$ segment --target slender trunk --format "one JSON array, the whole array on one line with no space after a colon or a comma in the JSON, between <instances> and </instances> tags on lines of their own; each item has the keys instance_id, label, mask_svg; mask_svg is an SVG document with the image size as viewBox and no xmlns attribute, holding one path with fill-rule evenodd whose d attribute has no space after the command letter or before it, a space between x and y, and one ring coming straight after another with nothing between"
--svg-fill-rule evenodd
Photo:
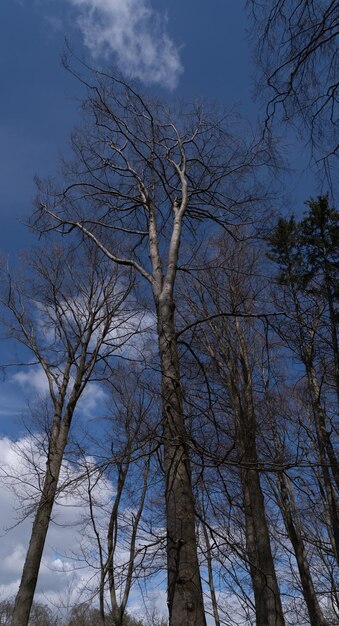
<instances>
[{"instance_id":1,"label":"slender trunk","mask_svg":"<svg viewBox=\"0 0 339 626\"><path fill-rule=\"evenodd\" d=\"M333 299L329 285L327 287L328 301L330 317L331 334L333 354L334 368L334 374L336 390L338 404L339 406L339 353L338 338L337 334L338 330L338 324L336 314L333 303Z\"/></svg>"},{"instance_id":2,"label":"slender trunk","mask_svg":"<svg viewBox=\"0 0 339 626\"><path fill-rule=\"evenodd\" d=\"M324 232L322 231L323 240L324 244L323 245L324 261L323 265L324 269L324 278L327 300L329 311L330 322L331 342L331 346L333 353L334 374L337 398L339 406L339 356L338 331L338 322L335 307L335 298L331 287L330 264L328 258L328 251L325 243L326 237Z\"/></svg>"},{"instance_id":3,"label":"slender trunk","mask_svg":"<svg viewBox=\"0 0 339 626\"><path fill-rule=\"evenodd\" d=\"M112 613L112 618L113 626L123 626L123 613L120 606L117 605L113 608Z\"/></svg>"},{"instance_id":4,"label":"slender trunk","mask_svg":"<svg viewBox=\"0 0 339 626\"><path fill-rule=\"evenodd\" d=\"M102 570L100 574L99 593L99 610L101 622L103 626L105 626L105 605L104 601L105 581L105 576L103 571Z\"/></svg>"},{"instance_id":5,"label":"slender trunk","mask_svg":"<svg viewBox=\"0 0 339 626\"><path fill-rule=\"evenodd\" d=\"M218 609L218 605L215 590L213 576L213 571L211 549L210 542L209 538L208 531L205 525L203 523L203 531L205 540L206 548L206 556L208 572L208 583L210 590L211 600L213 613L215 624L215 626L221 626Z\"/></svg>"},{"instance_id":6,"label":"slender trunk","mask_svg":"<svg viewBox=\"0 0 339 626\"><path fill-rule=\"evenodd\" d=\"M119 506L127 474L129 468L130 458L125 467L120 469L119 474L117 495L112 509L107 537L108 555L107 562L105 568L108 571L110 596L111 602L113 626L123 626L127 603L129 597L133 579L135 561L137 533L144 505L147 488L147 481L149 469L149 462L146 466L144 476L144 483L139 506L132 523L132 533L130 543L130 547L128 569L125 577L125 586L122 601L118 603L114 572L114 557L117 544L118 532L118 514Z\"/></svg>"},{"instance_id":7,"label":"slender trunk","mask_svg":"<svg viewBox=\"0 0 339 626\"><path fill-rule=\"evenodd\" d=\"M278 502L280 507L287 532L294 550L301 582L303 593L309 616L311 626L326 626L326 624L314 588L302 535L298 518L293 491L292 491L289 479L282 473L278 473L277 479L279 490Z\"/></svg>"},{"instance_id":8,"label":"slender trunk","mask_svg":"<svg viewBox=\"0 0 339 626\"><path fill-rule=\"evenodd\" d=\"M334 489L329 469L330 468L338 490L339 488L339 464L331 441L330 434L326 427L326 417L321 403L320 390L315 370L313 365L314 343L314 333L306 341L303 319L299 304L297 293L292 281L292 294L296 315L296 319L299 327L300 349L301 359L305 367L310 395L317 440L319 458L320 462L331 528L329 530L330 537L333 538L334 550L336 558L339 564L339 515L336 495Z\"/></svg>"},{"instance_id":9,"label":"slender trunk","mask_svg":"<svg viewBox=\"0 0 339 626\"><path fill-rule=\"evenodd\" d=\"M326 416L320 400L320 389L314 369L311 364L305 362L311 398L312 407L313 411L318 439L320 439L328 457L329 463L338 491L339 491L339 466L338 459L333 447L329 432L326 427Z\"/></svg>"},{"instance_id":10,"label":"slender trunk","mask_svg":"<svg viewBox=\"0 0 339 626\"><path fill-rule=\"evenodd\" d=\"M168 582L168 599L170 626L206 626L202 590L197 553L194 506L189 457L183 412L178 353L174 322L174 307L172 298L162 294L157 302L158 322L158 337L162 371L163 428L164 436L164 454L166 489L167 536Z\"/></svg>"},{"instance_id":11,"label":"slender trunk","mask_svg":"<svg viewBox=\"0 0 339 626\"><path fill-rule=\"evenodd\" d=\"M41 560L53 507L56 495L60 471L68 434L68 427L61 427L60 431L52 439L49 448L45 479L38 507L33 524L30 542L25 561L19 589L15 601L12 618L11 626L27 626L29 618L39 572ZM57 416L54 421L60 421Z\"/></svg>"},{"instance_id":12,"label":"slender trunk","mask_svg":"<svg viewBox=\"0 0 339 626\"><path fill-rule=\"evenodd\" d=\"M280 594L271 547L270 538L265 509L265 503L260 481L257 445L257 421L253 401L252 374L248 359L247 346L238 319L235 320L239 345L239 356L240 368L237 372L232 365L231 394L233 409L236 417L237 435L237 449L241 467L241 477L245 517L246 540L255 601L256 617L256 626L284 626L285 622L282 607ZM239 377L241 382L239 387Z\"/></svg>"},{"instance_id":13,"label":"slender trunk","mask_svg":"<svg viewBox=\"0 0 339 626\"><path fill-rule=\"evenodd\" d=\"M117 492L111 513L107 535L107 548L108 554L105 569L108 573L109 589L111 604L114 626L121 626L123 617L123 615L117 599L115 578L114 571L114 558L118 537L118 512L123 490L129 467L129 463L127 465L119 467L119 471L117 488Z\"/></svg>"},{"instance_id":14,"label":"slender trunk","mask_svg":"<svg viewBox=\"0 0 339 626\"><path fill-rule=\"evenodd\" d=\"M137 536L138 529L144 506L148 484L148 478L150 466L150 459L147 460L144 471L144 482L139 505L137 512L133 516L132 529L132 533L130 541L130 545L129 562L126 577L125 587L121 605L122 614L124 615L129 597L131 589L133 578L136 554Z\"/></svg>"},{"instance_id":15,"label":"slender trunk","mask_svg":"<svg viewBox=\"0 0 339 626\"><path fill-rule=\"evenodd\" d=\"M246 546L255 601L256 621L256 626L285 626L279 587L277 581L271 548L269 531L265 511L265 504L259 477L256 435L257 425L253 402L252 377L247 355L247 349L238 320L236 320L237 340L235 351L222 350L222 360L218 358L210 345L209 351L221 373L229 392L236 426L236 445L239 462L241 468L240 475L243 494L243 500L245 519Z\"/></svg>"},{"instance_id":16,"label":"slender trunk","mask_svg":"<svg viewBox=\"0 0 339 626\"><path fill-rule=\"evenodd\" d=\"M265 512L265 504L257 469L248 469L244 466L241 471L241 478L243 490L243 496L245 515L246 539L248 555L250 562L250 570L255 600L256 616L256 626L285 626L280 596L271 549L269 532ZM258 464L255 443L249 439L245 445L239 442L238 447L242 464L254 467Z\"/></svg>"},{"instance_id":17,"label":"slender trunk","mask_svg":"<svg viewBox=\"0 0 339 626\"><path fill-rule=\"evenodd\" d=\"M331 527L331 532L334 540L335 556L339 564L339 513L336 493L330 473L330 468L338 490L339 488L339 469L337 459L335 455L329 433L326 428L326 423L325 414L321 405L320 398L320 392L314 369L310 365L306 363L306 368L316 432L319 457L323 479L324 487Z\"/></svg>"}]
</instances>

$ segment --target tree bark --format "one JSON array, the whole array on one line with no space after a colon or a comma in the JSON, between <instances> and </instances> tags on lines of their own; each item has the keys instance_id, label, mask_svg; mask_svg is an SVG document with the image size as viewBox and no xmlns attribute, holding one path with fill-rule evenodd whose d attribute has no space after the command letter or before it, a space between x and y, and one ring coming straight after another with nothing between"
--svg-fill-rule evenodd
<instances>
[{"instance_id":1,"label":"tree bark","mask_svg":"<svg viewBox=\"0 0 339 626\"><path fill-rule=\"evenodd\" d=\"M320 400L320 390L314 367L306 360L305 364L307 375L310 393L313 412L315 420L316 430L318 438L321 442L322 446L326 452L328 457L329 463L338 492L339 492L339 466L338 459L333 447L329 432L326 427L326 416Z\"/></svg>"},{"instance_id":2,"label":"tree bark","mask_svg":"<svg viewBox=\"0 0 339 626\"><path fill-rule=\"evenodd\" d=\"M235 322L239 347L239 358L240 364L239 373L231 363L231 398L236 419L237 435L237 448L241 469L241 478L245 518L246 541L255 600L256 620L256 626L284 626L285 622L282 607L280 593L271 548L269 531L266 517L264 497L261 486L258 467L257 438L257 421L254 408L251 370L248 360L247 347L237 318ZM241 381L241 386L239 390L239 377Z\"/></svg>"},{"instance_id":3,"label":"tree bark","mask_svg":"<svg viewBox=\"0 0 339 626\"><path fill-rule=\"evenodd\" d=\"M288 477L281 473L277 474L277 480L279 488L279 493L278 500L287 532L294 550L300 577L303 593L309 616L311 626L327 626L315 592L300 526L293 493Z\"/></svg>"},{"instance_id":4,"label":"tree bark","mask_svg":"<svg viewBox=\"0 0 339 626\"><path fill-rule=\"evenodd\" d=\"M49 447L45 479L36 515L33 524L30 542L25 561L22 576L13 611L12 617L11 626L23 626L28 624L30 613L36 586L44 547L57 490L61 466L68 435L69 428L66 426L62 426L59 432L54 435ZM54 421L54 430L57 430L56 425L60 420L60 416L55 416Z\"/></svg>"},{"instance_id":5,"label":"tree bark","mask_svg":"<svg viewBox=\"0 0 339 626\"><path fill-rule=\"evenodd\" d=\"M291 279L291 293L298 327L299 337L299 353L306 372L314 422L316 435L319 458L323 480L323 485L326 496L330 524L328 529L337 562L339 563L339 515L337 501L337 496L334 491L334 487L330 472L330 468L338 490L339 488L339 465L333 447L330 435L327 429L326 417L321 400L321 393L316 373L314 367L314 331L307 336L305 332L305 326L296 288ZM290 265L288 269L290 277L293 276L293 269Z\"/></svg>"},{"instance_id":6,"label":"tree bark","mask_svg":"<svg viewBox=\"0 0 339 626\"><path fill-rule=\"evenodd\" d=\"M241 470L241 479L243 490L247 550L250 563L250 570L255 600L256 626L285 626L280 596L271 549L269 532L265 512L265 505L258 470L244 467ZM257 467L258 463L254 433L248 434L248 422L243 433L246 440L238 441L238 450L240 454L241 464Z\"/></svg>"},{"instance_id":7,"label":"tree bark","mask_svg":"<svg viewBox=\"0 0 339 626\"><path fill-rule=\"evenodd\" d=\"M337 496L330 473L330 468L337 488L339 490L339 471L337 459L334 451L329 432L327 431L325 414L320 401L320 391L316 375L312 366L306 361L305 363L313 413L318 446L318 451L327 503L331 527L330 531L333 537L333 545L337 562L339 563L339 514L337 500Z\"/></svg>"},{"instance_id":8,"label":"tree bark","mask_svg":"<svg viewBox=\"0 0 339 626\"><path fill-rule=\"evenodd\" d=\"M174 306L172 298L166 293L161 295L157 303L158 321L158 337L162 371L163 421L166 492L168 580L168 601L170 626L206 626L202 590L197 553L194 506L189 457L183 412L178 352L174 321Z\"/></svg>"},{"instance_id":9,"label":"tree bark","mask_svg":"<svg viewBox=\"0 0 339 626\"><path fill-rule=\"evenodd\" d=\"M203 523L203 530L206 548L206 554L208 574L208 583L210 591L211 600L213 615L215 623L215 626L221 626L218 609L218 604L216 595L215 590L213 576L213 565L212 560L211 547L207 528Z\"/></svg>"},{"instance_id":10,"label":"tree bark","mask_svg":"<svg viewBox=\"0 0 339 626\"><path fill-rule=\"evenodd\" d=\"M210 324L217 347L207 342L207 348L221 376L222 380L229 392L231 407L235 422L237 455L240 468L240 477L242 489L245 524L246 547L255 602L256 626L285 626L280 594L271 547L269 531L266 516L264 498L260 482L257 446L257 420L253 400L252 373L248 357L248 347L238 318L235 318L235 335L228 336L228 328L224 327L220 334L215 334L215 328ZM234 288L232 293L234 297Z\"/></svg>"}]
</instances>

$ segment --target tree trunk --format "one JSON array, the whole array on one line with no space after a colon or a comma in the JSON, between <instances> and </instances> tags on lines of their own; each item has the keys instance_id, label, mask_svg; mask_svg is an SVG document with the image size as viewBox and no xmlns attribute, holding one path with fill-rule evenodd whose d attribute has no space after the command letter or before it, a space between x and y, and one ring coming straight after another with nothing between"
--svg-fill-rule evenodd
<instances>
[{"instance_id":1,"label":"tree trunk","mask_svg":"<svg viewBox=\"0 0 339 626\"><path fill-rule=\"evenodd\" d=\"M331 341L331 347L333 352L334 374L337 398L339 406L339 355L338 332L338 322L335 307L335 301L336 299L332 289L331 282L329 255L329 251L326 245L326 235L323 229L323 223L321 231L323 244L322 248L324 256L323 262L324 278L327 301L329 309Z\"/></svg>"},{"instance_id":2,"label":"tree trunk","mask_svg":"<svg viewBox=\"0 0 339 626\"><path fill-rule=\"evenodd\" d=\"M158 322L158 337L162 371L163 430L164 436L164 454L166 489L168 582L168 601L170 626L206 626L202 590L197 553L194 506L189 457L183 412L178 353L174 322L174 307L172 298L162 294L157 302Z\"/></svg>"},{"instance_id":3,"label":"tree trunk","mask_svg":"<svg viewBox=\"0 0 339 626\"><path fill-rule=\"evenodd\" d=\"M295 504L294 496L289 479L282 473L277 474L277 480L279 487L279 503L286 529L294 550L301 581L303 593L309 616L311 626L326 626L326 624L314 588L306 553L304 542L302 536Z\"/></svg>"},{"instance_id":4,"label":"tree trunk","mask_svg":"<svg viewBox=\"0 0 339 626\"><path fill-rule=\"evenodd\" d=\"M326 451L328 457L329 463L336 485L338 492L339 490L339 466L338 459L333 447L329 432L326 427L326 416L320 400L320 390L314 367L306 361L305 363L310 393L313 412L316 426L317 436L321 441L322 445Z\"/></svg>"},{"instance_id":5,"label":"tree trunk","mask_svg":"<svg viewBox=\"0 0 339 626\"><path fill-rule=\"evenodd\" d=\"M114 566L114 557L117 544L118 534L118 515L119 507L129 466L128 464L124 466L120 465L118 477L117 486L117 491L111 512L107 536L107 560L105 565L108 575L109 589L114 626L122 626L123 614L117 600ZM105 576L103 577L102 594L102 602L104 597L104 588Z\"/></svg>"},{"instance_id":6,"label":"tree trunk","mask_svg":"<svg viewBox=\"0 0 339 626\"><path fill-rule=\"evenodd\" d=\"M318 446L319 459L321 464L321 468L329 515L334 544L335 554L337 562L339 563L339 514L337 500L337 496L330 473L330 468L338 490L339 488L339 471L337 459L331 441L329 432L327 431L325 414L320 401L320 390L313 367L306 362L306 368L310 393Z\"/></svg>"},{"instance_id":7,"label":"tree trunk","mask_svg":"<svg viewBox=\"0 0 339 626\"><path fill-rule=\"evenodd\" d=\"M271 548L270 538L265 509L265 503L260 481L258 466L257 439L257 421L253 401L252 374L248 359L247 347L238 318L235 322L239 346L239 371L231 364L231 379L230 384L231 398L236 421L238 458L240 462L245 516L246 541L255 600L256 618L256 626L284 626L285 622L282 607L280 593ZM242 383L239 388L239 377Z\"/></svg>"},{"instance_id":8,"label":"tree trunk","mask_svg":"<svg viewBox=\"0 0 339 626\"><path fill-rule=\"evenodd\" d=\"M59 432L51 442L49 448L45 479L38 507L33 524L30 542L25 561L19 589L15 601L12 618L11 626L27 626L29 619L40 567L41 560L48 529L53 506L55 500L63 455L67 440L68 430L62 427ZM59 421L58 416L54 420Z\"/></svg>"},{"instance_id":9,"label":"tree trunk","mask_svg":"<svg viewBox=\"0 0 339 626\"><path fill-rule=\"evenodd\" d=\"M216 595L215 590L213 576L213 565L212 560L211 547L208 532L206 525L202 524L205 541L206 547L206 554L208 574L208 583L210 590L211 601L214 620L215 622L215 626L221 626L218 609L218 604Z\"/></svg>"},{"instance_id":10,"label":"tree trunk","mask_svg":"<svg viewBox=\"0 0 339 626\"><path fill-rule=\"evenodd\" d=\"M112 618L113 626L123 626L123 613L121 609L121 607L116 604L112 610Z\"/></svg>"},{"instance_id":11,"label":"tree trunk","mask_svg":"<svg viewBox=\"0 0 339 626\"><path fill-rule=\"evenodd\" d=\"M241 478L243 490L243 496L245 515L246 539L248 556L250 561L250 570L255 600L256 616L256 626L285 626L280 596L271 549L269 532L265 512L265 505L257 469L247 469L246 467L241 469ZM255 442L248 440L247 445L240 444L238 449L243 451L241 458L242 464L255 467L257 463Z\"/></svg>"},{"instance_id":12,"label":"tree trunk","mask_svg":"<svg viewBox=\"0 0 339 626\"><path fill-rule=\"evenodd\" d=\"M221 348L221 360L217 355L213 347L208 346L209 351L229 392L236 428L236 446L240 470L245 520L246 545L255 602L256 626L284 626L285 624L280 595L271 548L269 531L265 511L265 504L260 482L256 436L257 436L257 422L253 402L252 374L248 359L247 345L237 318L235 324L237 334L235 338L227 339L227 327L224 334L232 350ZM218 342L222 345L222 337L218 337Z\"/></svg>"}]
</instances>

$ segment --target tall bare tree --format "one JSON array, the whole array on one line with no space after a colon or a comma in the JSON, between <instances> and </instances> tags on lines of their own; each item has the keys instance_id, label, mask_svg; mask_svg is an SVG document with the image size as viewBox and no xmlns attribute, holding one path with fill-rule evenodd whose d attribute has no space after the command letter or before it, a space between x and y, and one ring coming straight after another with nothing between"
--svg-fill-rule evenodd
<instances>
[{"instance_id":1,"label":"tall bare tree","mask_svg":"<svg viewBox=\"0 0 339 626\"><path fill-rule=\"evenodd\" d=\"M246 558L249 565L255 601L256 624L262 626L276 626L285 624L274 561L264 497L260 474L261 461L258 449L258 415L256 391L258 371L262 350L258 337L256 312L260 315L260 292L263 288L262 281L258 282L255 277L259 267L256 250L246 242L245 231L235 229L233 233L234 239L229 236L214 242L214 254L207 264L207 268L199 273L195 295L192 305L197 319L201 321L200 332L193 322L191 330L195 329L196 334L194 346L198 345L209 369L214 369L220 385L225 390L224 411L232 415L234 439L233 446L237 454L231 458L239 467L245 525L246 547ZM228 453L215 462L220 466L227 463Z\"/></svg>"},{"instance_id":2,"label":"tall bare tree","mask_svg":"<svg viewBox=\"0 0 339 626\"><path fill-rule=\"evenodd\" d=\"M152 576L147 564L149 543L156 544L145 528L145 520L144 509L149 500L148 494L150 481L155 470L151 452L158 448L158 436L152 416L155 412L157 403L153 393L148 391L142 383L143 372L141 367L133 367L130 363L128 367L118 368L113 377L105 383L110 393L108 404L108 412L100 423L100 436L91 435L90 453L90 463L85 455L83 463L87 471L87 488L85 497L88 512L85 516L82 533L84 537L84 544L81 548L82 560L99 571L99 583L98 588L100 617L103 625L107 623L113 626L124 626L127 606L132 587L140 576ZM103 477L114 485L114 496L107 502L98 501L95 493L98 480ZM92 461L97 457L96 472ZM154 548L150 559L154 560ZM96 553L93 559L93 545ZM106 611L107 603L111 608ZM152 514L153 524L155 520Z\"/></svg>"},{"instance_id":3,"label":"tall bare tree","mask_svg":"<svg viewBox=\"0 0 339 626\"><path fill-rule=\"evenodd\" d=\"M317 448L330 520L329 531L332 537L337 561L339 552L339 514L337 501L339 485L339 467L335 447L335 423L326 407L327 403L324 389L326 385L326 361L324 357L328 349L324 348L334 335L337 341L337 332L328 313L327 292L319 289L317 275L314 286L311 281L316 272L308 257L312 251L312 247L308 250L308 239L306 237L307 255L303 247L305 224L308 228L313 214L299 224L293 217L289 220L281 218L269 237L270 257L279 267L278 281L281 285L278 291L279 307L288 312L288 321L277 329L289 347L296 355L303 365L306 376L310 404L313 416L313 426L316 434ZM334 357L334 380L337 367L337 352L335 342L330 351ZM333 232L337 238L338 234L337 219L333 223ZM322 272L327 266L327 256L321 262ZM323 322L328 316L328 321L324 328ZM337 260L334 265L337 274ZM326 249L324 243L320 247Z\"/></svg>"},{"instance_id":4,"label":"tall bare tree","mask_svg":"<svg viewBox=\"0 0 339 626\"><path fill-rule=\"evenodd\" d=\"M293 390L284 389L281 382L278 388L280 394L277 398L277 387L274 393L266 387L264 403L267 407L269 425L272 432L271 437L267 427L262 436L266 449L277 469L274 475L266 477L270 484L280 510L288 538L292 545L299 574L301 586L311 626L325 626L326 622L317 593L318 587L315 580L315 574L309 554L308 541L312 541L312 536L309 530L310 526L306 530L304 523L305 512L297 498L298 491L296 487L299 477L308 475L308 480L312 482L312 468L301 470L302 466L307 464L309 455L301 454L299 450L303 450L311 444L308 440L306 444L298 434L298 419L300 428L301 415L299 413L297 403L293 401ZM306 495L310 498L314 498L316 485L315 483ZM293 445L289 446L287 442L292 438L294 433ZM296 429L291 427L294 419ZM318 493L318 505L321 499ZM291 420L292 410L294 415Z\"/></svg>"},{"instance_id":5,"label":"tall bare tree","mask_svg":"<svg viewBox=\"0 0 339 626\"><path fill-rule=\"evenodd\" d=\"M73 417L79 401L98 364L104 363L125 340L115 336L132 313L122 312L122 306L130 291L130 285L118 280L118 275L101 260L95 247L87 245L80 253L51 246L50 250L36 251L26 265L26 270L20 281L8 280L5 302L8 313L6 317L10 337L18 342L32 355L46 377L48 389L50 416L48 427L48 446L45 472L40 497L34 519L29 546L26 557L19 589L15 602L12 619L12 626L27 626L39 571L43 550L54 504L58 491L59 477Z\"/></svg>"},{"instance_id":6,"label":"tall bare tree","mask_svg":"<svg viewBox=\"0 0 339 626\"><path fill-rule=\"evenodd\" d=\"M155 308L162 379L163 435L166 484L168 582L168 602L171 626L206 626L198 559L188 440L185 423L175 322L175 286L179 263L180 244L185 236L186 247L181 247L180 265L185 266L194 252L187 245L204 241L202 222L225 227L231 222L248 219L249 209L255 202L254 189L255 167L268 158L265 149L260 154L257 143L247 146L229 133L227 116L214 114L200 106L176 115L160 102L140 95L130 86L115 77L96 72L96 76L87 79L88 98L83 105L88 114L83 129L73 135L74 161L64 166L66 184L60 193L47 186L39 199L40 229L54 227L64 233L74 230L94 243L115 264L130 267L145 280L151 291Z\"/></svg>"}]
</instances>

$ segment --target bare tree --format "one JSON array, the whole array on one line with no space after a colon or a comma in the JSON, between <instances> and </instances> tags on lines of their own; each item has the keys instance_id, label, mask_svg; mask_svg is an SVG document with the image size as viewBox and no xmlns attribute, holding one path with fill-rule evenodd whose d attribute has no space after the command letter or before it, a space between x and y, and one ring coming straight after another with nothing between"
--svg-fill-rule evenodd
<instances>
[{"instance_id":1,"label":"bare tree","mask_svg":"<svg viewBox=\"0 0 339 626\"><path fill-rule=\"evenodd\" d=\"M288 311L288 321L275 328L303 365L307 381L308 395L313 417L313 424L317 445L317 452L321 470L323 486L329 515L329 533L333 540L334 552L338 562L339 546L339 514L337 500L339 485L339 469L335 446L336 428L330 412L326 410L327 402L325 390L327 376L324 367L324 343L328 342L328 334L332 329L331 321L323 328L323 321L327 315L326 295L323 294L305 279L305 264L309 270L309 262L305 261L304 254L300 241L299 227L294 218L287 220L281 218L269 237L270 257L279 267L278 281L280 285L277 294L280 309ZM335 345L330 350L335 353Z\"/></svg>"},{"instance_id":2,"label":"bare tree","mask_svg":"<svg viewBox=\"0 0 339 626\"><path fill-rule=\"evenodd\" d=\"M139 95L133 88L115 77L96 72L96 83L88 85L89 95L84 107L88 114L87 123L73 138L74 161L64 166L66 183L62 192L54 192L49 185L39 196L40 229L55 227L64 234L74 230L94 243L115 264L130 267L145 280L152 293L155 308L162 381L164 459L166 484L168 583L168 602L171 626L206 626L199 570L188 442L185 421L175 323L175 286L179 263L180 246L183 236L194 244L203 241L202 221L226 227L231 221L248 221L249 209L255 203L254 190L255 167L268 158L265 149L259 154L258 144L247 146L239 139L229 134L226 115L218 116L200 106L175 116L161 103ZM181 247L181 265L188 263L192 252Z\"/></svg>"},{"instance_id":3,"label":"bare tree","mask_svg":"<svg viewBox=\"0 0 339 626\"><path fill-rule=\"evenodd\" d=\"M56 617L48 606L44 604L33 602L29 623L29 626L61 626L60 620ZM10 599L11 600L5 600L0 602L0 622L1 626L10 626L14 607L14 601Z\"/></svg>"},{"instance_id":4,"label":"bare tree","mask_svg":"<svg viewBox=\"0 0 339 626\"><path fill-rule=\"evenodd\" d=\"M131 589L140 576L150 577L151 573L147 566L147 554L150 542L155 543L142 528L145 504L148 499L149 483L154 472L151 452L158 448L157 433L151 430L156 427L151 416L157 403L153 393L148 391L142 384L143 373L140 367L134 369L130 363L128 368L119 368L106 384L110 392L109 411L100 427L100 439L92 436L91 447L94 449L90 459L97 458L97 471L93 471L93 462L83 461L87 471L87 505L90 513L85 518L82 532L85 540L82 550L82 558L86 563L99 570L99 606L102 623L114 626L124 626L126 611ZM97 501L95 490L98 480L103 477L114 485L115 492L108 503ZM93 543L96 547L97 557L93 562ZM107 594L109 598L110 609L106 617Z\"/></svg>"},{"instance_id":5,"label":"bare tree","mask_svg":"<svg viewBox=\"0 0 339 626\"><path fill-rule=\"evenodd\" d=\"M299 452L309 446L309 440L305 445L298 433L298 420L300 425L301 417L296 403L291 400L294 391L287 389L280 383L278 390L282 397L277 397L277 389L275 394L266 387L264 403L267 407L270 428L273 432L270 437L267 426L262 436L263 442L272 461L278 467L273 477L267 476L279 507L285 527L287 536L292 545L299 574L301 586L311 626L325 626L326 622L316 589L314 568L312 565L307 543L311 541L312 536L309 530L305 528L303 519L305 512L297 500L296 489L299 477L309 471L308 481L312 479L312 470L308 469L301 470L303 465L307 467L308 456ZM309 498L314 498L316 483L306 492ZM296 428L292 428L290 414L292 410ZM287 441L292 438L294 433L293 446L288 446ZM321 498L317 493L318 506ZM281 542L285 543L285 534Z\"/></svg>"},{"instance_id":6,"label":"bare tree","mask_svg":"<svg viewBox=\"0 0 339 626\"><path fill-rule=\"evenodd\" d=\"M242 230L238 230L236 240L224 237L214 243L215 252L206 269L199 273L194 301L192 307L198 320L204 320L203 329L196 330L193 346L201 345L200 352L215 371L221 387L225 388L224 412L232 414L235 455L233 462L239 466L245 524L246 544L246 557L249 564L255 600L256 624L262 626L276 626L285 624L275 567L260 475L261 462L258 449L258 414L256 393L258 365L262 351L258 338L256 315L260 301L259 295L263 285L254 279L258 266L256 250L245 241L240 242ZM220 465L227 462L228 454L215 461Z\"/></svg>"},{"instance_id":7,"label":"bare tree","mask_svg":"<svg viewBox=\"0 0 339 626\"><path fill-rule=\"evenodd\" d=\"M73 417L78 403L97 365L106 362L126 338L115 338L116 333L131 313L122 312L122 306L130 291L130 285L123 282L104 262L100 261L95 247L88 246L79 253L54 247L36 252L25 266L30 266L30 271L25 271L22 279L16 282L9 277L5 298L9 335L23 346L43 372L47 381L50 413L46 467L21 580L13 611L12 626L25 626L28 622L37 580L44 545L58 488L61 467Z\"/></svg>"}]
</instances>

